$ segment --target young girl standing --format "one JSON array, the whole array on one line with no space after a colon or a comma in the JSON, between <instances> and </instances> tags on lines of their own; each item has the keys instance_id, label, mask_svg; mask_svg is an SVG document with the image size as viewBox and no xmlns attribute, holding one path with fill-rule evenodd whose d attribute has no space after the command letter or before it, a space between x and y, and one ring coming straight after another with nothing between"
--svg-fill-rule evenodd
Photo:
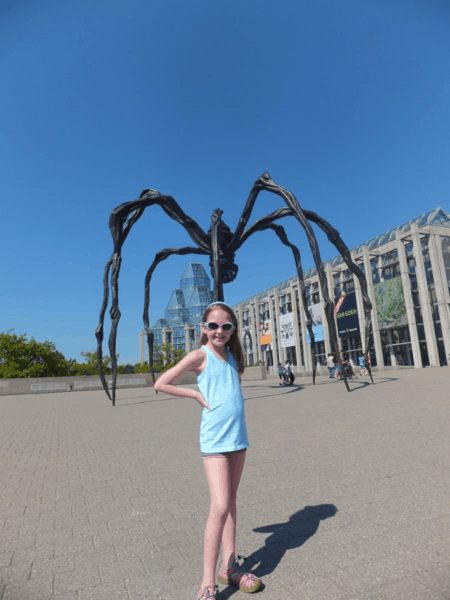
<instances>
[{"instance_id":1,"label":"young girl standing","mask_svg":"<svg viewBox=\"0 0 450 600\"><path fill-rule=\"evenodd\" d=\"M215 573L221 543L223 556L218 578L220 583L237 585L242 592L256 592L263 582L252 574L243 573L235 556L236 518L236 502L237 490L244 465L246 450L249 445L245 419L244 402L239 379L245 368L242 348L237 336L237 320L232 308L222 302L214 302L208 306L202 318L200 348L190 353L171 369L163 374L155 384L154 389L171 395L194 398L203 408L200 435L200 445L211 497L210 510L205 530L204 543L204 574L197 600L215 599L219 588L215 584ZM196 372L199 391L175 387L174 382L189 371Z\"/></svg>"}]
</instances>

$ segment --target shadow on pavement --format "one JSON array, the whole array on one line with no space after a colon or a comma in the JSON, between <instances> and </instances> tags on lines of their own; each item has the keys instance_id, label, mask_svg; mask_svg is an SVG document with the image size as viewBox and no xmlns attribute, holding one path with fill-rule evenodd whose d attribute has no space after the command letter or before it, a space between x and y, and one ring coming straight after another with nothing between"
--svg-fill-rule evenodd
<instances>
[{"instance_id":1,"label":"shadow on pavement","mask_svg":"<svg viewBox=\"0 0 450 600\"><path fill-rule=\"evenodd\" d=\"M301 546L316 533L322 520L332 517L339 511L334 504L322 504L315 506L307 506L303 509L296 512L290 517L288 522L282 523L277 523L256 528L252 531L259 533L270 533L263 546L250 555L244 563L245 572L251 572L256 576L260 578L273 572L280 562L287 551ZM235 586L228 586L220 595L220 599L224 600L239 591ZM265 589L263 585L257 593Z\"/></svg>"},{"instance_id":2,"label":"shadow on pavement","mask_svg":"<svg viewBox=\"0 0 450 600\"><path fill-rule=\"evenodd\" d=\"M358 381L358 385L353 386L350 391L354 391L368 387L372 385L372 384L370 380L369 381L365 380L366 381ZM373 385L379 385L385 383L396 381L398 381L398 378L387 378L383 380L375 380Z\"/></svg>"}]
</instances>

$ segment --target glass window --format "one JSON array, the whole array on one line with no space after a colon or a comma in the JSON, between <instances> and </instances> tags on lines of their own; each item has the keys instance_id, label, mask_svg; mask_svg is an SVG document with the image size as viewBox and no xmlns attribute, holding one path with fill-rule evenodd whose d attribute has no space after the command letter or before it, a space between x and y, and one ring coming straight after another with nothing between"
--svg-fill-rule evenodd
<instances>
[{"instance_id":1,"label":"glass window","mask_svg":"<svg viewBox=\"0 0 450 600\"><path fill-rule=\"evenodd\" d=\"M423 320L421 310L420 308L414 308L415 318L417 324L419 324L423 323Z\"/></svg>"},{"instance_id":2,"label":"glass window","mask_svg":"<svg viewBox=\"0 0 450 600\"><path fill-rule=\"evenodd\" d=\"M333 273L334 287L334 291L335 297L340 296L341 292L342 291L340 282L341 276L341 274L339 273L335 273L334 275Z\"/></svg>"},{"instance_id":3,"label":"glass window","mask_svg":"<svg viewBox=\"0 0 450 600\"><path fill-rule=\"evenodd\" d=\"M292 312L292 310L291 293L289 293L279 297L279 308L280 314L286 314Z\"/></svg>"},{"instance_id":4,"label":"glass window","mask_svg":"<svg viewBox=\"0 0 450 600\"><path fill-rule=\"evenodd\" d=\"M382 264L383 266L398 261L398 249L393 250L382 255L381 254Z\"/></svg>"},{"instance_id":5,"label":"glass window","mask_svg":"<svg viewBox=\"0 0 450 600\"><path fill-rule=\"evenodd\" d=\"M311 300L310 293L311 295L311 290L310 286L306 286L305 290L306 296L307 306L310 306L311 304Z\"/></svg>"},{"instance_id":6,"label":"glass window","mask_svg":"<svg viewBox=\"0 0 450 600\"><path fill-rule=\"evenodd\" d=\"M440 323L435 323L434 325L436 337L437 340L442 339L443 337L441 325Z\"/></svg>"},{"instance_id":7,"label":"glass window","mask_svg":"<svg viewBox=\"0 0 450 600\"><path fill-rule=\"evenodd\" d=\"M349 269L347 269L343 271L342 276L343 281L346 281L352 278L353 276L353 274L351 270Z\"/></svg>"},{"instance_id":8,"label":"glass window","mask_svg":"<svg viewBox=\"0 0 450 600\"><path fill-rule=\"evenodd\" d=\"M450 237L441 236L441 246L446 276L448 292L450 296Z\"/></svg>"},{"instance_id":9,"label":"glass window","mask_svg":"<svg viewBox=\"0 0 450 600\"><path fill-rule=\"evenodd\" d=\"M417 327L418 337L419 337L419 341L424 341L426 340L424 328L424 325L419 325L418 323Z\"/></svg>"},{"instance_id":10,"label":"glass window","mask_svg":"<svg viewBox=\"0 0 450 600\"><path fill-rule=\"evenodd\" d=\"M391 279L395 277L401 276L401 273L399 264L397 262L397 264L383 268L382 270L382 274L383 278L385 281Z\"/></svg>"},{"instance_id":11,"label":"glass window","mask_svg":"<svg viewBox=\"0 0 450 600\"><path fill-rule=\"evenodd\" d=\"M342 284L342 288L345 293L349 293L354 291L355 289L354 282L352 279L351 281L347 281Z\"/></svg>"},{"instance_id":12,"label":"glass window","mask_svg":"<svg viewBox=\"0 0 450 600\"><path fill-rule=\"evenodd\" d=\"M357 264L358 268L362 271L363 274L365 271L364 262L360 261L362 262L358 262Z\"/></svg>"},{"instance_id":13,"label":"glass window","mask_svg":"<svg viewBox=\"0 0 450 600\"><path fill-rule=\"evenodd\" d=\"M380 278L378 270L378 257L374 257L376 258L371 259L370 264L371 262L372 277L373 283L376 284L380 282Z\"/></svg>"}]
</instances>

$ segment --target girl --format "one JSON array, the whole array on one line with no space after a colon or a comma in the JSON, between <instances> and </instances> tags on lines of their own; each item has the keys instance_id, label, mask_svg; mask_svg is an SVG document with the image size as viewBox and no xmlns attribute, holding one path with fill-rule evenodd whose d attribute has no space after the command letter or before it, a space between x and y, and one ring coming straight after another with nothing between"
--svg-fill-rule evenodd
<instances>
[{"instance_id":1,"label":"girl","mask_svg":"<svg viewBox=\"0 0 450 600\"><path fill-rule=\"evenodd\" d=\"M263 582L252 574L243 573L235 556L236 518L236 497L248 444L243 398L239 377L245 369L242 348L237 336L237 320L232 308L222 302L214 302L207 307L202 319L200 348L190 353L158 379L154 386L156 390L172 395L193 398L203 407L200 434L200 445L211 497L210 510L205 530L204 543L204 574L197 600L215 599L219 588L215 584L215 572L221 543L224 561L219 565L219 583L237 585L242 592L256 592ZM176 387L173 382L189 371L196 372L199 391Z\"/></svg>"}]
</instances>

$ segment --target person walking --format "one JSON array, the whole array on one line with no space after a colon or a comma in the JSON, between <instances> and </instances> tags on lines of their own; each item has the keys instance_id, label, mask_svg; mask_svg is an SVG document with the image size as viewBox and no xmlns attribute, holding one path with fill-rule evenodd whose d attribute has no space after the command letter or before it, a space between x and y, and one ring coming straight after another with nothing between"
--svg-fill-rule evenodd
<instances>
[{"instance_id":1,"label":"person walking","mask_svg":"<svg viewBox=\"0 0 450 600\"><path fill-rule=\"evenodd\" d=\"M340 366L338 361L338 357L337 353L333 355L333 356L336 368L335 371L335 377L337 380L341 380L343 379Z\"/></svg>"},{"instance_id":2,"label":"person walking","mask_svg":"<svg viewBox=\"0 0 450 600\"><path fill-rule=\"evenodd\" d=\"M202 319L200 348L191 352L176 365L161 376L155 383L155 390L177 396L193 398L203 407L200 431L200 446L210 492L210 509L204 536L204 564L203 577L197 600L216 600L218 587L215 583L215 574L221 544L223 560L219 567L218 581L223 584L235 584L242 592L256 592L263 582L253 574L244 572L238 560L246 558L235 554L236 524L236 497L245 459L246 451L249 446L245 417L244 401L239 379L245 368L243 351L237 333L237 318L232 308L223 302L214 302L207 307ZM189 371L196 372L199 391L175 386L174 382Z\"/></svg>"},{"instance_id":3,"label":"person walking","mask_svg":"<svg viewBox=\"0 0 450 600\"><path fill-rule=\"evenodd\" d=\"M280 386L283 385L285 379L284 376L283 367L281 363L279 361L278 366L278 373L280 378L280 382L279 384Z\"/></svg>"},{"instance_id":4,"label":"person walking","mask_svg":"<svg viewBox=\"0 0 450 600\"><path fill-rule=\"evenodd\" d=\"M367 375L368 375L367 368L364 362L364 358L362 353L360 353L358 359L359 364L361 368L360 372L360 376Z\"/></svg>"},{"instance_id":5,"label":"person walking","mask_svg":"<svg viewBox=\"0 0 450 600\"><path fill-rule=\"evenodd\" d=\"M285 372L286 378L289 382L288 385L292 385L293 383L291 367L289 360L286 360L285 365Z\"/></svg>"},{"instance_id":6,"label":"person walking","mask_svg":"<svg viewBox=\"0 0 450 600\"><path fill-rule=\"evenodd\" d=\"M333 354L332 353L328 353L327 361L327 366L329 370L329 378L334 379L334 376L336 365Z\"/></svg>"}]
</instances>

